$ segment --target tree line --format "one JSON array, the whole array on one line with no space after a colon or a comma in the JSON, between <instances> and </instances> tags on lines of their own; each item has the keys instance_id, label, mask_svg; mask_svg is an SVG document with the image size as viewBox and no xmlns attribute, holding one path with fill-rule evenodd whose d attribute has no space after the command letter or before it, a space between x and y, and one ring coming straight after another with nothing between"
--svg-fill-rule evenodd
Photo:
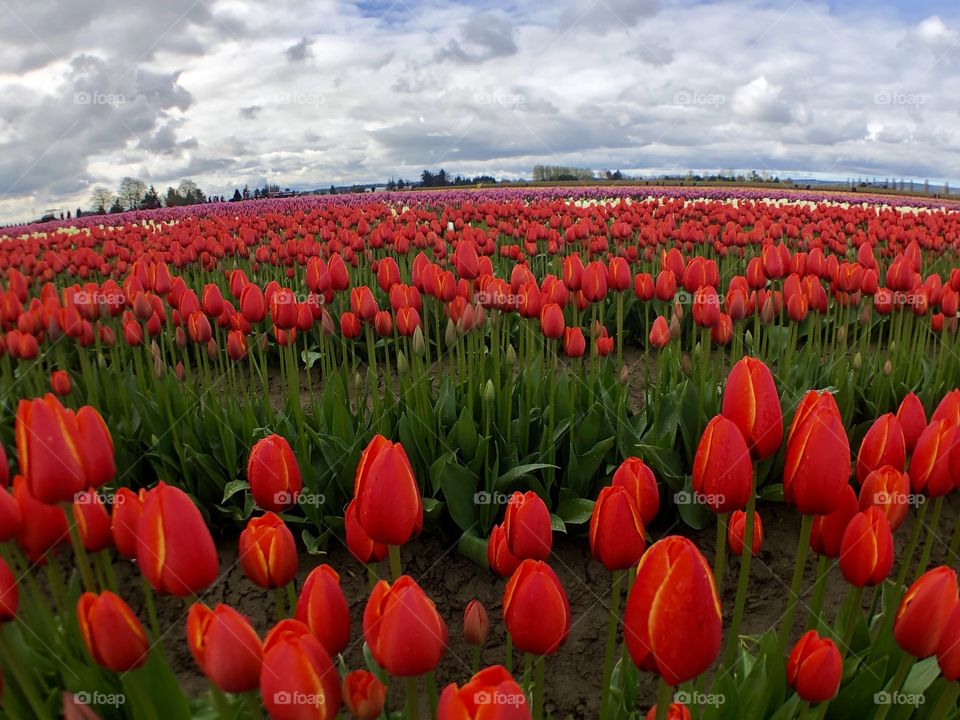
<instances>
[{"instance_id":1,"label":"tree line","mask_svg":"<svg viewBox=\"0 0 960 720\"><path fill-rule=\"evenodd\" d=\"M169 186L162 196L153 185L148 186L140 179L127 176L121 179L116 191L100 186L94 187L89 201L89 210L86 214L99 214L116 213L134 210L149 210L164 207L173 207L199 204L212 201L193 180L187 179L181 181L177 187Z\"/></svg>"}]
</instances>

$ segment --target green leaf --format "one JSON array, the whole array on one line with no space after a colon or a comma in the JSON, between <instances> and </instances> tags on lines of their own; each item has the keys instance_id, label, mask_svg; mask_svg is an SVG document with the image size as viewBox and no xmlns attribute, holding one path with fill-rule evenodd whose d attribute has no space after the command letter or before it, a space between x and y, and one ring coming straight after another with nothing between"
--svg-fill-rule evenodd
<instances>
[{"instance_id":1,"label":"green leaf","mask_svg":"<svg viewBox=\"0 0 960 720\"><path fill-rule=\"evenodd\" d=\"M565 524L576 525L584 524L590 520L595 505L594 501L582 498L572 498L560 502L556 509L556 514Z\"/></svg>"},{"instance_id":2,"label":"green leaf","mask_svg":"<svg viewBox=\"0 0 960 720\"><path fill-rule=\"evenodd\" d=\"M249 488L249 483L245 480L234 480L227 483L224 488L224 491L221 503L225 503L230 498L237 493L245 490Z\"/></svg>"},{"instance_id":3,"label":"green leaf","mask_svg":"<svg viewBox=\"0 0 960 720\"><path fill-rule=\"evenodd\" d=\"M509 489L517 489L512 488L513 484L522 478L539 470L550 468L558 469L558 466L547 463L527 463L512 468L497 478L495 484L495 488L501 492L505 492Z\"/></svg>"},{"instance_id":4,"label":"green leaf","mask_svg":"<svg viewBox=\"0 0 960 720\"><path fill-rule=\"evenodd\" d=\"M552 530L557 532L566 533L566 527L563 519L555 514L551 513L550 517L551 521L551 526Z\"/></svg>"}]
</instances>

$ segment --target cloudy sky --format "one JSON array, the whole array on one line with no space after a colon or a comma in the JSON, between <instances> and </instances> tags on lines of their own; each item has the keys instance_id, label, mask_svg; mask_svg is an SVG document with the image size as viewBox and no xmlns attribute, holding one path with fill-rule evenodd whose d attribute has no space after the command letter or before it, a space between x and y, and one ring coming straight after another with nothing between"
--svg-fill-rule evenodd
<instances>
[{"instance_id":1,"label":"cloudy sky","mask_svg":"<svg viewBox=\"0 0 960 720\"><path fill-rule=\"evenodd\" d=\"M453 173L529 176L533 164L546 163L629 170L638 173L736 168L799 176L885 176L960 181L960 5L953 0L571 0L473 0L465 3L428 0L163 0L0 0L0 221L25 220L47 208L86 206L93 185L114 186L123 175L135 175L162 188L190 176L209 193L230 194L236 185L270 183L305 188L418 174L423 167L444 168Z\"/></svg>"}]
</instances>

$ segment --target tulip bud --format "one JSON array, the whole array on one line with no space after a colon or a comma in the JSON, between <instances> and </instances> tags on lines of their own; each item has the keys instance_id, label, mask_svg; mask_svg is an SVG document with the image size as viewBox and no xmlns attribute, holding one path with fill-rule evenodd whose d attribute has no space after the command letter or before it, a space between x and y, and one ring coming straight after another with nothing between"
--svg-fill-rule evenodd
<instances>
[{"instance_id":1,"label":"tulip bud","mask_svg":"<svg viewBox=\"0 0 960 720\"><path fill-rule=\"evenodd\" d=\"M328 565L322 564L311 571L302 588L296 605L295 618L307 625L331 656L341 653L346 647L350 639L351 625L349 608L340 584L339 575Z\"/></svg>"},{"instance_id":2,"label":"tulip bud","mask_svg":"<svg viewBox=\"0 0 960 720\"><path fill-rule=\"evenodd\" d=\"M409 367L407 359L405 355L402 351L397 351L397 369L400 374L405 374Z\"/></svg>"},{"instance_id":3,"label":"tulip bud","mask_svg":"<svg viewBox=\"0 0 960 720\"><path fill-rule=\"evenodd\" d=\"M512 344L508 344L505 355L507 366L512 368L516 363L517 357L516 352Z\"/></svg>"},{"instance_id":4,"label":"tulip bud","mask_svg":"<svg viewBox=\"0 0 960 720\"><path fill-rule=\"evenodd\" d=\"M505 590L503 602L503 616L514 645L521 651L539 655L553 655L565 641L569 632L571 615L568 599L563 587L552 568L540 560L524 559L508 582Z\"/></svg>"},{"instance_id":5,"label":"tulip bud","mask_svg":"<svg viewBox=\"0 0 960 720\"><path fill-rule=\"evenodd\" d=\"M691 541L679 536L668 536L651 546L640 560L634 584L629 594L624 617L624 641L633 661L639 667L653 667L669 685L675 686L697 677L713 663L720 649L722 622L720 605L709 564Z\"/></svg>"},{"instance_id":6,"label":"tulip bud","mask_svg":"<svg viewBox=\"0 0 960 720\"><path fill-rule=\"evenodd\" d=\"M350 672L344 678L342 685L343 701L351 715L358 720L374 720L382 714L386 702L387 688L373 673L363 669Z\"/></svg>"},{"instance_id":7,"label":"tulip bud","mask_svg":"<svg viewBox=\"0 0 960 720\"><path fill-rule=\"evenodd\" d=\"M927 424L925 411L921 402L915 393L911 392L904 397L897 411L897 417L903 433L907 452L912 453L919 438Z\"/></svg>"},{"instance_id":8,"label":"tulip bud","mask_svg":"<svg viewBox=\"0 0 960 720\"><path fill-rule=\"evenodd\" d=\"M492 381L488 379L484 387L483 393L482 397L483 397L484 402L491 403L495 400L496 394L494 385Z\"/></svg>"},{"instance_id":9,"label":"tulip bud","mask_svg":"<svg viewBox=\"0 0 960 720\"><path fill-rule=\"evenodd\" d=\"M423 523L423 505L419 487L408 458L400 443L392 443L381 435L375 435L361 455L357 468L354 487L359 523L373 541L389 545L402 545L421 531Z\"/></svg>"},{"instance_id":10,"label":"tulip bud","mask_svg":"<svg viewBox=\"0 0 960 720\"><path fill-rule=\"evenodd\" d=\"M303 486L300 470L291 447L285 438L275 434L259 440L250 451L247 467L247 477L255 502L264 510L280 512L296 503Z\"/></svg>"},{"instance_id":11,"label":"tulip bud","mask_svg":"<svg viewBox=\"0 0 960 720\"><path fill-rule=\"evenodd\" d=\"M644 526L650 524L656 516L659 508L659 495L656 477L650 468L643 463L638 457L628 457L621 464L614 473L611 484L615 486L623 486L628 490L638 509Z\"/></svg>"},{"instance_id":12,"label":"tulip bud","mask_svg":"<svg viewBox=\"0 0 960 720\"><path fill-rule=\"evenodd\" d=\"M854 357L852 361L852 366L855 370L859 371L862 366L862 360L861 353L857 352Z\"/></svg>"},{"instance_id":13,"label":"tulip bud","mask_svg":"<svg viewBox=\"0 0 960 720\"><path fill-rule=\"evenodd\" d=\"M273 718L306 717L315 717L327 719L335 717L341 705L341 685L339 676L327 652L304 624L296 620L286 619L278 623L267 635L263 644L263 658L260 676L260 695L269 716ZM294 706L288 701L291 697L302 698L306 701ZM295 709L296 715L290 715L291 708Z\"/></svg>"},{"instance_id":14,"label":"tulip bud","mask_svg":"<svg viewBox=\"0 0 960 720\"><path fill-rule=\"evenodd\" d=\"M782 442L783 429L781 408L777 388L769 368L761 361L751 357L744 357L734 365L728 377L723 396L722 414L737 426L745 439L754 459L763 460L776 453Z\"/></svg>"},{"instance_id":15,"label":"tulip bud","mask_svg":"<svg viewBox=\"0 0 960 720\"><path fill-rule=\"evenodd\" d=\"M748 449L740 429L733 422L722 415L718 415L707 424L696 452L693 470L693 487L699 501L707 505L714 513L724 513L744 508L752 491L753 468Z\"/></svg>"},{"instance_id":16,"label":"tulip bud","mask_svg":"<svg viewBox=\"0 0 960 720\"><path fill-rule=\"evenodd\" d=\"M823 515L832 512L839 504L843 490L848 484L851 469L850 450L845 428L833 396L825 392L818 395L808 393L798 408L788 437L784 471L784 495L786 500L792 504L803 514Z\"/></svg>"},{"instance_id":17,"label":"tulip bud","mask_svg":"<svg viewBox=\"0 0 960 720\"><path fill-rule=\"evenodd\" d=\"M624 486L612 485L601 489L592 513L589 529L589 538L591 553L610 572L630 568L638 562L646 547L645 533L638 508L629 491Z\"/></svg>"},{"instance_id":18,"label":"tulip bud","mask_svg":"<svg viewBox=\"0 0 960 720\"><path fill-rule=\"evenodd\" d=\"M920 660L934 655L943 630L958 599L958 584L956 572L946 566L940 566L926 572L917 579L904 594L897 609L893 627L894 638L901 649Z\"/></svg>"},{"instance_id":19,"label":"tulip bud","mask_svg":"<svg viewBox=\"0 0 960 720\"><path fill-rule=\"evenodd\" d=\"M473 676L469 682L460 687L453 683L447 686L440 695L437 715L439 720L478 720L483 717L492 720L526 720L532 716L525 693L503 666L495 665L481 670Z\"/></svg>"},{"instance_id":20,"label":"tulip bud","mask_svg":"<svg viewBox=\"0 0 960 720\"><path fill-rule=\"evenodd\" d=\"M486 642L490 630L488 617L485 607L477 600L471 600L465 608L463 626L463 630L465 641L470 645L478 647L482 647Z\"/></svg>"},{"instance_id":21,"label":"tulip bud","mask_svg":"<svg viewBox=\"0 0 960 720\"><path fill-rule=\"evenodd\" d=\"M692 363L689 353L683 353L680 364L681 372L685 375L689 377L692 372Z\"/></svg>"},{"instance_id":22,"label":"tulip bud","mask_svg":"<svg viewBox=\"0 0 960 720\"><path fill-rule=\"evenodd\" d=\"M731 552L736 556L741 556L743 552L746 533L746 513L737 509L731 515L728 523L727 534L727 541ZM752 555L756 556L762 547L763 539L763 527L759 513L755 513L751 549Z\"/></svg>"},{"instance_id":23,"label":"tulip bud","mask_svg":"<svg viewBox=\"0 0 960 720\"><path fill-rule=\"evenodd\" d=\"M178 488L166 485L162 481L147 493L138 531L137 560L142 573L154 590L182 597L201 592L216 580L219 568L217 552L209 531L199 511L187 494Z\"/></svg>"},{"instance_id":24,"label":"tulip bud","mask_svg":"<svg viewBox=\"0 0 960 720\"><path fill-rule=\"evenodd\" d=\"M832 640L820 637L815 630L810 630L800 638L790 653L787 664L787 680L791 688L795 690L802 700L811 703L825 702L832 699L838 691L843 672L843 666L841 654Z\"/></svg>"},{"instance_id":25,"label":"tulip bud","mask_svg":"<svg viewBox=\"0 0 960 720\"><path fill-rule=\"evenodd\" d=\"M56 370L51 375L51 387L54 393L62 397L67 395L71 392L72 386L71 380L68 374L62 370Z\"/></svg>"},{"instance_id":26,"label":"tulip bud","mask_svg":"<svg viewBox=\"0 0 960 720\"><path fill-rule=\"evenodd\" d=\"M418 326L414 331L412 338L412 349L413 353L420 357L424 355L426 347L422 329Z\"/></svg>"},{"instance_id":27,"label":"tulip bud","mask_svg":"<svg viewBox=\"0 0 960 720\"><path fill-rule=\"evenodd\" d=\"M507 542L505 530L502 525L493 525L487 544L487 559L490 570L499 576L506 578L511 576L520 564L520 560L511 552Z\"/></svg>"},{"instance_id":28,"label":"tulip bud","mask_svg":"<svg viewBox=\"0 0 960 720\"><path fill-rule=\"evenodd\" d=\"M533 490L522 493L516 491L509 499L503 525L504 530L511 553L521 560L529 558L543 560L549 557L552 546L552 529L549 511L541 498Z\"/></svg>"},{"instance_id":29,"label":"tulip bud","mask_svg":"<svg viewBox=\"0 0 960 720\"><path fill-rule=\"evenodd\" d=\"M459 339L459 335L455 324L452 320L448 319L445 331L445 342L448 348L454 347L457 343Z\"/></svg>"},{"instance_id":30,"label":"tulip bud","mask_svg":"<svg viewBox=\"0 0 960 720\"><path fill-rule=\"evenodd\" d=\"M207 678L222 692L241 693L253 690L258 687L262 661L262 651L260 638L247 619L228 605L218 604L212 611L202 603L196 602L190 608L187 618L187 634L188 644L195 661Z\"/></svg>"},{"instance_id":31,"label":"tulip bud","mask_svg":"<svg viewBox=\"0 0 960 720\"><path fill-rule=\"evenodd\" d=\"M124 673L141 666L146 662L149 650L147 638L141 623L126 603L112 592L105 591L99 595L89 592L84 593L77 602L77 615L81 636L88 652L96 663L117 673Z\"/></svg>"},{"instance_id":32,"label":"tulip bud","mask_svg":"<svg viewBox=\"0 0 960 720\"><path fill-rule=\"evenodd\" d=\"M297 554L295 542L292 534L281 518L272 512L267 512L263 516L250 519L239 538L239 560L244 573L254 584L266 589L283 588L295 578L297 567Z\"/></svg>"},{"instance_id":33,"label":"tulip bud","mask_svg":"<svg viewBox=\"0 0 960 720\"><path fill-rule=\"evenodd\" d=\"M402 576L391 585L383 580L379 581L372 591L364 612L363 627L364 638L376 662L391 675L399 677L410 677L424 674L433 670L446 650L448 635L447 627L433 603L416 582L410 576Z\"/></svg>"},{"instance_id":34,"label":"tulip bud","mask_svg":"<svg viewBox=\"0 0 960 720\"><path fill-rule=\"evenodd\" d=\"M879 507L871 507L852 518L845 531L841 542L840 553L840 566L845 579L855 587L880 584L888 575L893 563L893 544L891 531L886 516Z\"/></svg>"}]
</instances>

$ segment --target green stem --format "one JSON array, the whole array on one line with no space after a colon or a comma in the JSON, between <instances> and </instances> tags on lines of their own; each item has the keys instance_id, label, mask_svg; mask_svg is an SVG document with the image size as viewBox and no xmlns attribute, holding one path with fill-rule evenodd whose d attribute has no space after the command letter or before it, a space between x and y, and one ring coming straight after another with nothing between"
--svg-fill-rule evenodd
<instances>
[{"instance_id":1,"label":"green stem","mask_svg":"<svg viewBox=\"0 0 960 720\"><path fill-rule=\"evenodd\" d=\"M388 546L389 560L392 578L395 582L402 574L400 551L400 547L395 545Z\"/></svg>"},{"instance_id":2,"label":"green stem","mask_svg":"<svg viewBox=\"0 0 960 720\"><path fill-rule=\"evenodd\" d=\"M73 509L69 503L63 503L63 509L68 521L69 534L84 588L85 592L96 592L97 588L93 575L88 556L84 547L72 515Z\"/></svg>"},{"instance_id":3,"label":"green stem","mask_svg":"<svg viewBox=\"0 0 960 720\"><path fill-rule=\"evenodd\" d=\"M544 697L545 675L545 664L546 658L542 656L537 658L535 662L534 699L534 711L533 716L534 720L543 720Z\"/></svg>"},{"instance_id":4,"label":"green stem","mask_svg":"<svg viewBox=\"0 0 960 720\"><path fill-rule=\"evenodd\" d=\"M285 591L281 588L275 588L272 593L278 622L284 620L288 615Z\"/></svg>"},{"instance_id":5,"label":"green stem","mask_svg":"<svg viewBox=\"0 0 960 720\"><path fill-rule=\"evenodd\" d=\"M817 566L817 574L814 586L814 590L809 613L807 618L806 629L818 629L820 624L820 615L828 582L828 577L830 562L829 558L825 556L820 556Z\"/></svg>"},{"instance_id":6,"label":"green stem","mask_svg":"<svg viewBox=\"0 0 960 720\"><path fill-rule=\"evenodd\" d=\"M658 683L658 688L656 706L656 711L655 720L667 720L669 709L672 703L673 693L673 688L660 676Z\"/></svg>"},{"instance_id":7,"label":"green stem","mask_svg":"<svg viewBox=\"0 0 960 720\"><path fill-rule=\"evenodd\" d=\"M263 716L261 709L261 704L258 691L254 690L243 694L243 700L253 720L261 720Z\"/></svg>"},{"instance_id":8,"label":"green stem","mask_svg":"<svg viewBox=\"0 0 960 720\"><path fill-rule=\"evenodd\" d=\"M418 720L420 716L419 713L419 702L417 682L417 677L405 677L406 693L406 705L405 716L406 720Z\"/></svg>"},{"instance_id":9,"label":"green stem","mask_svg":"<svg viewBox=\"0 0 960 720\"><path fill-rule=\"evenodd\" d=\"M432 720L437 720L437 716L438 696L435 676L435 672L433 671L426 674L426 683L429 702L431 715Z\"/></svg>"},{"instance_id":10,"label":"green stem","mask_svg":"<svg viewBox=\"0 0 960 720\"><path fill-rule=\"evenodd\" d=\"M935 718L945 718L955 709L957 697L960 692L960 684L953 682L947 685L944 689L932 712L928 717Z\"/></svg>"},{"instance_id":11,"label":"green stem","mask_svg":"<svg viewBox=\"0 0 960 720\"><path fill-rule=\"evenodd\" d=\"M612 591L609 614L603 674L601 709L600 717L606 719L610 694L610 685L613 667L613 659L616 646L616 639L619 620L619 608L623 570L615 570L612 575Z\"/></svg>"},{"instance_id":12,"label":"green stem","mask_svg":"<svg viewBox=\"0 0 960 720\"><path fill-rule=\"evenodd\" d=\"M147 611L153 641L162 645L162 639L159 629L159 624L156 609L153 590L145 576L141 576L145 604Z\"/></svg>"},{"instance_id":13,"label":"green stem","mask_svg":"<svg viewBox=\"0 0 960 720\"><path fill-rule=\"evenodd\" d=\"M0 628L0 653L8 670L12 673L35 717L39 719L52 717L39 696L32 680L29 676L27 669L29 665L18 658L10 645L5 628Z\"/></svg>"},{"instance_id":14,"label":"green stem","mask_svg":"<svg viewBox=\"0 0 960 720\"><path fill-rule=\"evenodd\" d=\"M473 646L472 653L472 673L475 674L479 671L480 662L481 658L481 650L480 646Z\"/></svg>"},{"instance_id":15,"label":"green stem","mask_svg":"<svg viewBox=\"0 0 960 720\"><path fill-rule=\"evenodd\" d=\"M901 689L909 671L914 663L915 659L909 655L904 655L891 682L887 687L891 695L898 693ZM877 714L874 716L874 720L884 720L894 703L890 703L879 706ZM942 717L944 716L932 715L929 717Z\"/></svg>"},{"instance_id":16,"label":"green stem","mask_svg":"<svg viewBox=\"0 0 960 720\"><path fill-rule=\"evenodd\" d=\"M803 515L800 537L798 543L797 557L789 595L787 609L781 625L779 640L779 644L782 654L786 647L792 630L795 611L809 550L810 539L814 517L810 515Z\"/></svg>"},{"instance_id":17,"label":"green stem","mask_svg":"<svg viewBox=\"0 0 960 720\"><path fill-rule=\"evenodd\" d=\"M744 538L734 611L727 647L724 657L724 665L728 666L733 662L739 642L739 633L743 616L749 580L750 568L752 556L752 544L754 529L756 494L752 484L746 511L746 520Z\"/></svg>"},{"instance_id":18,"label":"green stem","mask_svg":"<svg viewBox=\"0 0 960 720\"><path fill-rule=\"evenodd\" d=\"M914 519L913 525L906 550L903 555L900 568L898 572L896 583L896 591L902 588L905 582L906 576L912 564L913 558L918 544L920 533L922 529L928 506L928 503L924 502L921 506L917 515Z\"/></svg>"},{"instance_id":19,"label":"green stem","mask_svg":"<svg viewBox=\"0 0 960 720\"><path fill-rule=\"evenodd\" d=\"M857 618L859 614L864 591L863 587L857 587L851 586L848 592L844 614L843 625L843 633L840 643L840 649L841 657L846 657L857 623Z\"/></svg>"}]
</instances>

